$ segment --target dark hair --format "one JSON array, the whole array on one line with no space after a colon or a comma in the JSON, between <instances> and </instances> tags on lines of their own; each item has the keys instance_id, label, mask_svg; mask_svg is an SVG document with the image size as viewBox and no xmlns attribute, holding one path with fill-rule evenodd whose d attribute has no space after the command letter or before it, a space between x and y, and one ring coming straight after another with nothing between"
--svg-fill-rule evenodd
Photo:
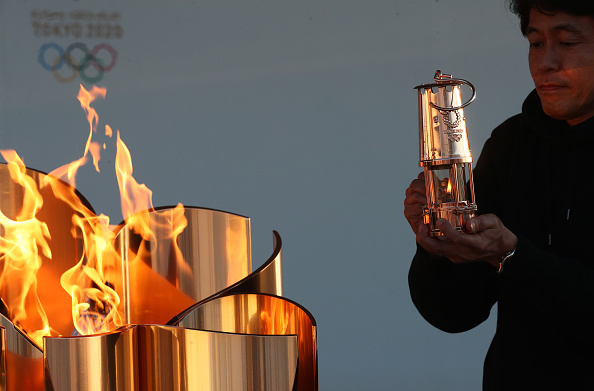
<instances>
[{"instance_id":1,"label":"dark hair","mask_svg":"<svg viewBox=\"0 0 594 391\"><path fill-rule=\"evenodd\" d=\"M510 10L518 16L520 20L521 33L525 35L529 22L529 16L532 8L540 12L545 13L563 12L568 14L581 16L586 15L590 15L594 16L594 1L590 0L509 0L509 4Z\"/></svg>"}]
</instances>

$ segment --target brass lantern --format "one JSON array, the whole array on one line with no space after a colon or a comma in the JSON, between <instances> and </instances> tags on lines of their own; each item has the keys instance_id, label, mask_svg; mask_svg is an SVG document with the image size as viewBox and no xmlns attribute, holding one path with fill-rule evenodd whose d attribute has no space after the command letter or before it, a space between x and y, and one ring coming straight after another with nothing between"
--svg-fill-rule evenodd
<instances>
[{"instance_id":1,"label":"brass lantern","mask_svg":"<svg viewBox=\"0 0 594 391\"><path fill-rule=\"evenodd\" d=\"M437 221L442 218L448 220L455 229L460 230L468 219L474 216L477 209L475 202L472 172L472 158L469 145L463 108L467 106L474 100L476 93L474 86L468 81L455 78L438 70L435 74L433 83L416 86L419 99L419 122L420 154L419 165L424 168L427 202L423 209L424 223L430 225L430 236L439 237L443 235L436 226ZM461 88L465 83L472 91L472 97L462 104Z\"/></svg>"}]
</instances>

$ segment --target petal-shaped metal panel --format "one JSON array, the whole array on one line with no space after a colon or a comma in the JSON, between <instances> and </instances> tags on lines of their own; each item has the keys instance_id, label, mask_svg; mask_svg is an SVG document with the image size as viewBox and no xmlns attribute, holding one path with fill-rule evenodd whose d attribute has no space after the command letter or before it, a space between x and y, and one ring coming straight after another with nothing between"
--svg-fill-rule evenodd
<instances>
[{"instance_id":1,"label":"petal-shaped metal panel","mask_svg":"<svg viewBox=\"0 0 594 391\"><path fill-rule=\"evenodd\" d=\"M16 322L10 303L15 302L11 288L0 289L0 337L5 338L0 357L0 390L162 390L251 390L317 390L317 349L315 320L304 308L282 297L281 239L277 232L273 232L274 244L273 255L251 275L250 222L246 217L215 210L180 206L140 212L141 224L129 218L115 231L115 252L103 256L110 260L102 270L109 286L114 287L121 299L119 309L127 325L111 333L82 337L44 337L44 353L23 330L35 330L40 318L32 315ZM83 215L94 218L94 213L88 203L73 187L44 173L26 169L42 196L43 206L35 216L49 228L52 257L42 255L43 264L38 272L37 292L52 328L51 335L72 335L71 297L61 288L60 277L83 258L83 240L74 237L73 218L76 207L85 209ZM24 203L24 189L10 178L7 165L0 164L0 211L14 221ZM148 234L139 226L146 223L152 230ZM27 300L27 312L35 300ZM1 223L0 235L6 236Z\"/></svg>"},{"instance_id":2,"label":"petal-shaped metal panel","mask_svg":"<svg viewBox=\"0 0 594 391\"><path fill-rule=\"evenodd\" d=\"M155 391L160 390L189 391L289 391L293 389L297 370L298 348L296 335L270 336L235 334L185 329L176 327L140 325L107 334L84 337L58 338L46 338L44 355L46 366L47 390L74 391Z\"/></svg>"},{"instance_id":3,"label":"petal-shaped metal panel","mask_svg":"<svg viewBox=\"0 0 594 391\"><path fill-rule=\"evenodd\" d=\"M273 253L263 265L255 271L243 279L223 290L216 293L203 301L208 301L214 298L233 294L246 293L257 293L268 294L278 296L282 296L282 255L281 257L282 241L280 236L277 231L273 231ZM198 305L193 303L191 306L171 319L167 324L172 325L178 324L183 318Z\"/></svg>"},{"instance_id":4,"label":"petal-shaped metal panel","mask_svg":"<svg viewBox=\"0 0 594 391\"><path fill-rule=\"evenodd\" d=\"M52 255L51 260L41 252L42 265L37 274L37 292L39 300L45 311L49 323L54 330L56 334L70 334L74 329L71 313L71 298L60 286L60 278L63 273L77 263L82 253L82 240L73 238L72 231L72 217L76 213L71 205L78 205L85 208L92 214L92 208L83 196L71 186L60 180L41 172L26 168L26 175L32 178L38 188L43 200L43 205L35 217L47 225L52 237L48 241ZM23 186L17 184L11 179L7 164L0 163L0 209L4 215L14 221L23 207L25 192ZM26 305L27 317L20 322L25 330L41 329L41 319L35 314L34 307L35 301L30 293L27 298ZM19 276L6 274L4 278L11 281L10 287L6 286L0 291L0 295L10 310L14 310L11 306L19 298L12 298L16 294L14 287ZM7 232L3 228L2 237Z\"/></svg>"},{"instance_id":5,"label":"petal-shaped metal panel","mask_svg":"<svg viewBox=\"0 0 594 391\"><path fill-rule=\"evenodd\" d=\"M138 357L137 342L137 331L135 327L127 327L111 333L89 336L65 337L48 337L44 338L45 390L49 391L86 390L90 391L125 390L137 390L139 383L137 368Z\"/></svg>"},{"instance_id":6,"label":"petal-shaped metal panel","mask_svg":"<svg viewBox=\"0 0 594 391\"><path fill-rule=\"evenodd\" d=\"M0 327L0 391L6 391L6 372L7 374L6 365L6 330L4 327Z\"/></svg>"},{"instance_id":7,"label":"petal-shaped metal panel","mask_svg":"<svg viewBox=\"0 0 594 391\"><path fill-rule=\"evenodd\" d=\"M317 340L315 319L308 311L296 303L284 298L270 295L258 294L237 294L214 298L196 305L177 322L177 326L194 329L239 333L275 335L297 334L299 339L299 353L297 390L310 391L318 389L317 361Z\"/></svg>"},{"instance_id":8,"label":"petal-shaped metal panel","mask_svg":"<svg viewBox=\"0 0 594 391\"><path fill-rule=\"evenodd\" d=\"M8 319L4 316L0 314L0 325L2 326L5 342L2 346L3 366L6 372L5 383L7 390L30 390L39 391L44 390L43 359L43 354L40 348Z\"/></svg>"},{"instance_id":9,"label":"petal-shaped metal panel","mask_svg":"<svg viewBox=\"0 0 594 391\"><path fill-rule=\"evenodd\" d=\"M265 263L255 271L245 278L217 294L218 296L241 293L258 293L269 294L278 296L282 296L282 257L281 253L282 245L282 241L279 233L273 230L273 253Z\"/></svg>"},{"instance_id":10,"label":"petal-shaped metal panel","mask_svg":"<svg viewBox=\"0 0 594 391\"><path fill-rule=\"evenodd\" d=\"M182 216L177 215L178 209L168 207L140 213L132 217L148 219L152 234L148 235L139 232L140 228L129 219L118 228L116 239L116 247L122 258L121 269L114 272L108 278L122 299L124 316L128 324L164 324L170 319L195 303L224 289L246 277L251 270L251 254L250 223L249 218L216 210L192 207L184 207ZM177 232L180 221L188 223L181 233Z\"/></svg>"}]
</instances>

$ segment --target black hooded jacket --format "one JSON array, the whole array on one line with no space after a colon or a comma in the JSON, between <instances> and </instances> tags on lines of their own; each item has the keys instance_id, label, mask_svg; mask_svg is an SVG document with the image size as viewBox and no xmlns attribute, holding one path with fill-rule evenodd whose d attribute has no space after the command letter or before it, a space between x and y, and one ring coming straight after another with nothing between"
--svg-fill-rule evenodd
<instances>
[{"instance_id":1,"label":"black hooded jacket","mask_svg":"<svg viewBox=\"0 0 594 391\"><path fill-rule=\"evenodd\" d=\"M486 263L454 264L444 258L431 257L419 246L410 268L409 283L412 300L423 317L435 327L448 332L461 332L471 329L487 319L493 305L497 302L497 329L485 360L483 390L594 390L594 224L592 216L594 209L594 118L573 127L544 115L537 93L533 91L524 102L521 114L514 116L496 128L485 144L474 171L475 189L479 214L494 213L519 239L515 255L507 260L500 275L493 266Z\"/></svg>"}]
</instances>

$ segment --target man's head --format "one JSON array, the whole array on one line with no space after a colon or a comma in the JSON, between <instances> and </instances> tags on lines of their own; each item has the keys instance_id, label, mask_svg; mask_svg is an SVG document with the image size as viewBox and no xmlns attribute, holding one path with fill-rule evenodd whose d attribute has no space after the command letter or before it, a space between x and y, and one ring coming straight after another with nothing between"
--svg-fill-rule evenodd
<instances>
[{"instance_id":1,"label":"man's head","mask_svg":"<svg viewBox=\"0 0 594 391\"><path fill-rule=\"evenodd\" d=\"M531 74L544 111L550 117L564 121L573 126L594 116L594 0L512 0L511 8L519 13L522 31L529 41L529 65Z\"/></svg>"},{"instance_id":2,"label":"man's head","mask_svg":"<svg viewBox=\"0 0 594 391\"><path fill-rule=\"evenodd\" d=\"M580 16L589 15L594 16L594 1L588 0L509 0L510 10L520 17L520 25L522 34L526 35L526 32L529 21L531 8L544 13L552 13L561 12L573 15Z\"/></svg>"}]
</instances>

